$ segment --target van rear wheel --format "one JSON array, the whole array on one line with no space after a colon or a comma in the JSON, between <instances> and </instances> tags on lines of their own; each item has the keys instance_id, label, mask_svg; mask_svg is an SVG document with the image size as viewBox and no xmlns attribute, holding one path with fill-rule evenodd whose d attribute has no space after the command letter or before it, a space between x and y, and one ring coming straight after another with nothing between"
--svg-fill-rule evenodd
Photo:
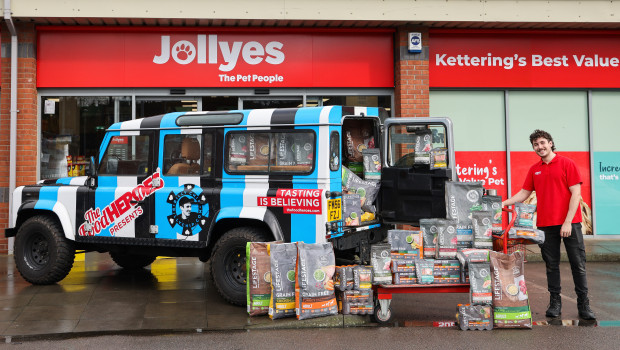
<instances>
[{"instance_id":1,"label":"van rear wheel","mask_svg":"<svg viewBox=\"0 0 620 350\"><path fill-rule=\"evenodd\" d=\"M37 285L44 285L57 283L66 277L73 265L75 250L72 242L66 239L58 222L52 218L47 216L39 215L28 219L19 229L15 237L14 254L14 259L18 270L23 278L30 283Z\"/></svg>"},{"instance_id":2,"label":"van rear wheel","mask_svg":"<svg viewBox=\"0 0 620 350\"><path fill-rule=\"evenodd\" d=\"M267 240L266 235L263 231L257 228L249 227L241 227L230 230L219 239L214 247L213 253L211 257L211 274L216 288L219 294L228 302L235 305L243 306L247 304L246 293L246 282L247 278L246 269L246 246L248 242L263 242Z\"/></svg>"}]
</instances>

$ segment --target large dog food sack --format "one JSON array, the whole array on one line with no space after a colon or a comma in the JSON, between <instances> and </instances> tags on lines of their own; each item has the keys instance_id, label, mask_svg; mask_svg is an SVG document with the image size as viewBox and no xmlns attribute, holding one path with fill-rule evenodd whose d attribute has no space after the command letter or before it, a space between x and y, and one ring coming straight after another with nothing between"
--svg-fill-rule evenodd
<instances>
[{"instance_id":1,"label":"large dog food sack","mask_svg":"<svg viewBox=\"0 0 620 350\"><path fill-rule=\"evenodd\" d=\"M532 321L527 290L524 277L524 256L521 251L517 251L509 255L491 251L490 256L491 265L494 324L494 328L532 328Z\"/></svg>"},{"instance_id":2,"label":"large dog food sack","mask_svg":"<svg viewBox=\"0 0 620 350\"><path fill-rule=\"evenodd\" d=\"M450 181L445 183L445 193L447 218L458 221L457 228L457 235L459 248L471 248L473 240L473 229L471 215L472 209L481 209L481 200L483 193L483 187L482 182L458 182Z\"/></svg>"},{"instance_id":3,"label":"large dog food sack","mask_svg":"<svg viewBox=\"0 0 620 350\"><path fill-rule=\"evenodd\" d=\"M295 288L296 310L297 320L305 319L338 314L338 309L334 289L333 276L335 272L335 257L331 243L324 243L308 244L301 242L297 243L298 252L296 272L296 284Z\"/></svg>"},{"instance_id":4,"label":"large dog food sack","mask_svg":"<svg viewBox=\"0 0 620 350\"><path fill-rule=\"evenodd\" d=\"M246 246L246 271L248 272L247 291L247 310L250 316L264 315L268 314L270 298L271 298L271 264L268 249L269 243L248 242Z\"/></svg>"},{"instance_id":5,"label":"large dog food sack","mask_svg":"<svg viewBox=\"0 0 620 350\"><path fill-rule=\"evenodd\" d=\"M295 316L295 270L297 255L297 247L295 243L282 243L278 244L270 244L269 248L271 267L271 298L269 304L269 315L271 319L276 319Z\"/></svg>"}]
</instances>

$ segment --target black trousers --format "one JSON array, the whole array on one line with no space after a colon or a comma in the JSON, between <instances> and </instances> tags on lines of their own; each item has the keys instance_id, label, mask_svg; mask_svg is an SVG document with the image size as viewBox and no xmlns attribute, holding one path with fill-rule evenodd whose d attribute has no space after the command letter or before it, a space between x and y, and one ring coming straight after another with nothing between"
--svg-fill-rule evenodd
<instances>
[{"instance_id":1,"label":"black trousers","mask_svg":"<svg viewBox=\"0 0 620 350\"><path fill-rule=\"evenodd\" d=\"M545 242L540 245L542 256L546 264L546 270L549 293L561 293L561 284L559 264L560 264L560 244L563 239L564 244L571 267L575 289L578 298L587 296L588 291L586 275L586 257L585 250L581 228L581 223L573 223L570 237L560 237L561 226L556 226L538 227L545 232Z\"/></svg>"}]
</instances>

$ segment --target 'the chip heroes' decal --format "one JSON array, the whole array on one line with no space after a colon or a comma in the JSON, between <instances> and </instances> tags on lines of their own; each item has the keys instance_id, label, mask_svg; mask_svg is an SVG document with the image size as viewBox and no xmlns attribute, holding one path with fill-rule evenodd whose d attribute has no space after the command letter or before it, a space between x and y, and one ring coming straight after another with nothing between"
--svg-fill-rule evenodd
<instances>
[{"instance_id":1,"label":"'the chip heroes' decal","mask_svg":"<svg viewBox=\"0 0 620 350\"><path fill-rule=\"evenodd\" d=\"M321 199L322 190L316 189L279 189L275 197L257 197L257 206L278 207L283 207L283 212L286 214L322 214Z\"/></svg>"},{"instance_id":2,"label":"'the chip heroes' decal","mask_svg":"<svg viewBox=\"0 0 620 350\"><path fill-rule=\"evenodd\" d=\"M136 205L139 202L150 196L156 191L164 187L164 182L160 175L159 169L133 189L123 194L116 199L102 210L100 208L90 209L84 215L86 222L79 227L79 236L92 236L97 235L110 226L110 235L114 236L116 232L133 220L142 215L143 211L141 207ZM115 223L115 219L123 219ZM158 186L154 187L155 182ZM156 179L160 182L157 183Z\"/></svg>"}]
</instances>

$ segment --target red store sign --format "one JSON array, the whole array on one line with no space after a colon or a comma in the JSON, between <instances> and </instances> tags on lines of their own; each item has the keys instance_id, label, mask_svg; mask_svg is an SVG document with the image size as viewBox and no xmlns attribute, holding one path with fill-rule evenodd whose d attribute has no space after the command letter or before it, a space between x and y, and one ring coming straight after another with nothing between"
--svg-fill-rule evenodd
<instances>
[{"instance_id":1,"label":"red store sign","mask_svg":"<svg viewBox=\"0 0 620 350\"><path fill-rule=\"evenodd\" d=\"M541 88L620 88L620 32L602 31L553 31L501 30L493 31L471 30L430 30L430 87Z\"/></svg>"},{"instance_id":2,"label":"red store sign","mask_svg":"<svg viewBox=\"0 0 620 350\"><path fill-rule=\"evenodd\" d=\"M55 27L38 27L37 87L294 87L394 87L393 30L330 30L214 28L163 28Z\"/></svg>"}]
</instances>

